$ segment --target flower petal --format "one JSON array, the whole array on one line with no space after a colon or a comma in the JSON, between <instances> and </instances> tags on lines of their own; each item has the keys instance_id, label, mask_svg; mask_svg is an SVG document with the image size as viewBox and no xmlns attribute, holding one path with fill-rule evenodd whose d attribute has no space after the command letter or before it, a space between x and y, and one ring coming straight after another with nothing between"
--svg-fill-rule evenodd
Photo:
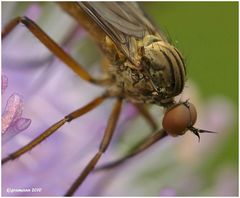
<instances>
[{"instance_id":1,"label":"flower petal","mask_svg":"<svg viewBox=\"0 0 240 198\"><path fill-rule=\"evenodd\" d=\"M20 96L17 94L12 94L9 98L6 105L5 109L2 116L2 134L4 134L10 125L17 119L21 117L23 109L23 103Z\"/></svg>"}]
</instances>

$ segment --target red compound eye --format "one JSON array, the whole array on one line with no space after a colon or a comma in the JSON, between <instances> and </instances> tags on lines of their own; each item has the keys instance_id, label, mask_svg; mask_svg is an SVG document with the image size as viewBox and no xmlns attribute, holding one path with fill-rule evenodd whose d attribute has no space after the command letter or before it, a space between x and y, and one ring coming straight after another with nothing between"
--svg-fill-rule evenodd
<instances>
[{"instance_id":1,"label":"red compound eye","mask_svg":"<svg viewBox=\"0 0 240 198\"><path fill-rule=\"evenodd\" d=\"M162 123L163 128L166 130L169 135L175 136L182 135L188 130L192 132L200 139L199 133L216 133L216 132L200 129L194 128L193 126L195 123L197 119L197 114L195 106L187 101L186 102L180 103L167 110L164 116Z\"/></svg>"},{"instance_id":2,"label":"red compound eye","mask_svg":"<svg viewBox=\"0 0 240 198\"><path fill-rule=\"evenodd\" d=\"M192 103L186 102L182 103L180 103L173 107L167 110L167 111L164 116L162 123L163 127L170 135L174 136L183 135L188 129L194 125L197 119L197 114L195 106Z\"/></svg>"}]
</instances>

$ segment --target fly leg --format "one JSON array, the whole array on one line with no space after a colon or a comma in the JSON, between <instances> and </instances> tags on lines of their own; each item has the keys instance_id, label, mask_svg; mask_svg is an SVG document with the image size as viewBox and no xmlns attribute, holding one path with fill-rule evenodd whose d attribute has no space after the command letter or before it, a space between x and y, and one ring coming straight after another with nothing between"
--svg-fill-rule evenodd
<instances>
[{"instance_id":1,"label":"fly leg","mask_svg":"<svg viewBox=\"0 0 240 198\"><path fill-rule=\"evenodd\" d=\"M89 74L80 64L67 53L54 41L33 21L27 17L17 17L9 22L3 29L2 34L2 39L3 39L19 24L23 24L40 42L44 45L57 57L62 61L73 71L77 74L83 79L89 82L96 84L104 84L109 83L109 79L96 79Z\"/></svg>"},{"instance_id":2,"label":"fly leg","mask_svg":"<svg viewBox=\"0 0 240 198\"><path fill-rule=\"evenodd\" d=\"M102 165L102 166L97 167L94 171L99 171L107 169L110 169L115 167L119 165L124 163L125 162L129 159L139 154L157 142L167 136L167 132L163 129L160 130L151 134L145 138L142 142L135 146L131 152L125 156L119 159L112 162L107 163Z\"/></svg>"},{"instance_id":3,"label":"fly leg","mask_svg":"<svg viewBox=\"0 0 240 198\"><path fill-rule=\"evenodd\" d=\"M120 114L122 103L122 99L120 98L118 98L115 104L111 114L108 120L108 123L106 128L98 151L95 155L87 165L78 177L71 186L65 195L66 196L72 196L78 188L83 182L89 174L94 168L98 161L102 155L106 150L110 142L114 131Z\"/></svg>"},{"instance_id":4,"label":"fly leg","mask_svg":"<svg viewBox=\"0 0 240 198\"><path fill-rule=\"evenodd\" d=\"M165 131L161 130L157 132L155 132L158 126L155 120L146 107L141 104L135 103L133 103L143 118L148 122L154 133L145 138L145 139L136 145L135 146L129 154L113 162L108 163L102 166L96 168L94 171L97 171L105 169L112 168L124 162L128 159L134 156L143 151L149 147L157 141L167 135Z\"/></svg>"},{"instance_id":5,"label":"fly leg","mask_svg":"<svg viewBox=\"0 0 240 198\"><path fill-rule=\"evenodd\" d=\"M107 94L103 94L103 95L95 99L86 105L84 107L80 108L64 117L63 119L54 124L41 134L25 146L14 152L10 154L5 158L3 158L1 163L4 164L9 161L12 160L13 160L19 157L25 153L29 151L40 143L55 132L63 125L67 122L69 122L85 114L99 105L107 98Z\"/></svg>"},{"instance_id":6,"label":"fly leg","mask_svg":"<svg viewBox=\"0 0 240 198\"><path fill-rule=\"evenodd\" d=\"M158 127L158 126L155 120L146 107L141 104L135 103L133 103L134 105L137 109L141 115L149 124L153 131L155 131Z\"/></svg>"}]
</instances>

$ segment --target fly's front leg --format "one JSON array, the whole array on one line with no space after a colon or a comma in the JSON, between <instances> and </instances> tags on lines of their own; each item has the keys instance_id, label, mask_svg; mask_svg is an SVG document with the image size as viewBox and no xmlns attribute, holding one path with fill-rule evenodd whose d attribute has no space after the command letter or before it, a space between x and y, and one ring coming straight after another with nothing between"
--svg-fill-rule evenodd
<instances>
[{"instance_id":1,"label":"fly's front leg","mask_svg":"<svg viewBox=\"0 0 240 198\"><path fill-rule=\"evenodd\" d=\"M106 128L98 151L95 155L87 165L82 172L71 186L65 195L66 196L72 196L78 188L83 182L89 174L92 171L102 155L106 150L107 149L112 137L114 131L120 114L122 103L122 99L120 98L118 98L115 104L111 114L109 118L108 123Z\"/></svg>"},{"instance_id":2,"label":"fly's front leg","mask_svg":"<svg viewBox=\"0 0 240 198\"><path fill-rule=\"evenodd\" d=\"M110 169L118 166L119 165L123 164L125 162L129 159L141 153L160 140L167 136L167 132L163 129L162 129L158 131L153 133L148 136L141 142L133 148L131 152L128 154L117 160L104 164L101 166L96 168L94 171L98 171Z\"/></svg>"},{"instance_id":3,"label":"fly's front leg","mask_svg":"<svg viewBox=\"0 0 240 198\"><path fill-rule=\"evenodd\" d=\"M62 126L67 122L70 122L75 119L85 114L99 105L108 97L107 94L103 94L103 95L95 99L91 102L84 106L85 107L80 108L64 117L63 119L54 124L41 134L32 141L25 146L7 156L8 157L3 158L1 163L4 164L9 161L17 158L24 154L36 146L59 129Z\"/></svg>"},{"instance_id":4,"label":"fly's front leg","mask_svg":"<svg viewBox=\"0 0 240 198\"><path fill-rule=\"evenodd\" d=\"M83 79L89 82L96 84L104 84L109 82L109 80L107 79L96 79L91 76L79 63L68 54L54 41L40 28L37 24L27 17L17 17L9 22L3 29L2 32L2 39L3 39L19 24L23 24L40 42L44 45L57 57L62 61L71 69Z\"/></svg>"}]
</instances>

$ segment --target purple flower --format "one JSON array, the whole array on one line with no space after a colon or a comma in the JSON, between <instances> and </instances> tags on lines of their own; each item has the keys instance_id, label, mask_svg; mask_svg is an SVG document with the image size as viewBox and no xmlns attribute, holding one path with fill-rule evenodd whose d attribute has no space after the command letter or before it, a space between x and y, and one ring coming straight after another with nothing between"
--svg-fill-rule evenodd
<instances>
[{"instance_id":1,"label":"purple flower","mask_svg":"<svg viewBox=\"0 0 240 198\"><path fill-rule=\"evenodd\" d=\"M9 87L9 91L15 90L24 96L25 114L32 119L32 125L20 136L16 136L4 145L3 150L3 157L25 145L42 132L69 113L83 106L102 93L102 89L83 81L74 73L56 58L45 58L53 56L42 52L46 49L33 39L34 52L39 51L35 46L41 46L39 56L35 60L35 55L27 45L31 45L28 40L34 36L27 34L27 30L22 26L20 26L5 38L3 46L3 70L11 81L14 86ZM8 196L13 195L17 196L32 195L42 196L63 195L83 168L98 149L107 121L109 115L112 108L113 101L110 99L101 106L71 123L64 126L48 139L29 152L18 159L3 166L3 195ZM19 118L22 111L22 99L17 95L12 95L10 109L8 104L6 110L11 110L13 119ZM116 134L124 127L123 122L130 119L136 115L136 110L130 104L126 104L122 111ZM93 191L92 186L98 182L98 177L92 177L90 176L87 183L80 188L79 195L87 195ZM14 36L18 35L19 31L26 32L17 41ZM25 126L21 118L14 126ZM33 188L38 188L42 190L35 192L27 192ZM66 45L65 49L68 51L72 46ZM25 56L16 54L25 52ZM116 135L113 140L115 143L118 136ZM31 13L27 12L26 15L31 17ZM33 59L39 64L33 64ZM93 68L92 73L97 72ZM16 189L24 189L20 192ZM13 38L16 43L12 43ZM33 8L36 9L36 3ZM65 35L69 34L68 30ZM80 34L81 37L85 35ZM75 26L68 18L71 23Z\"/></svg>"},{"instance_id":2,"label":"purple flower","mask_svg":"<svg viewBox=\"0 0 240 198\"><path fill-rule=\"evenodd\" d=\"M163 188L160 193L160 196L165 196L163 197L168 196L172 196L170 197L176 196L176 191L174 189L170 188Z\"/></svg>"},{"instance_id":3,"label":"purple flower","mask_svg":"<svg viewBox=\"0 0 240 198\"><path fill-rule=\"evenodd\" d=\"M2 95L4 93L8 85L8 80L7 76L3 75L1 76L2 78L1 91Z\"/></svg>"},{"instance_id":4,"label":"purple flower","mask_svg":"<svg viewBox=\"0 0 240 198\"><path fill-rule=\"evenodd\" d=\"M20 117L22 116L23 108L23 103L21 97L17 94L14 93L8 98L7 103L3 112L2 117L2 142L5 143L13 137L19 133L23 131L29 127L31 123L31 119ZM2 95L5 91L7 87L8 78L4 75L2 75Z\"/></svg>"},{"instance_id":5,"label":"purple flower","mask_svg":"<svg viewBox=\"0 0 240 198\"><path fill-rule=\"evenodd\" d=\"M12 122L2 126L14 126L11 131L23 129L24 131L3 146L2 153L3 157L27 144L50 126L58 121L71 112L85 105L102 93L104 89L84 81L45 49L24 26L20 25L2 42L2 69L11 83L6 90L7 80L3 80L2 89L9 93L18 93L22 95L13 94L7 103L4 113L9 112L8 116ZM98 149L109 116L112 109L113 99L108 99L100 106L83 116L66 124L46 140L19 158L2 166L2 196L60 196L64 194ZM121 166L114 169L90 174L86 180L76 193L77 196L126 196L195 195L201 192L201 185L205 181L195 172L195 168L201 166L201 156L211 148L221 142L222 135L208 134L201 135L201 141L199 145L196 138L190 132L179 138L169 138L153 146L143 153L130 160ZM100 75L98 57L95 50L96 46L91 44L81 28L77 29L76 34L72 35L77 24L67 16L63 14L57 6L53 4L34 3L24 14L36 21L58 43L63 44L65 50L72 54L94 76ZM125 102L123 108L118 125L109 148L100 161L99 165L118 158L126 153L136 143L145 137L151 130L142 117L138 116L135 108L129 103ZM188 86L194 88L189 91L191 102L195 104L199 112L196 127L213 130L218 126L217 131L222 131L231 128L231 124L227 126L228 118L233 115L232 103L224 98L216 98L211 102L201 102L198 98L198 88L192 83ZM162 109L158 107L153 107L149 109L154 116L161 125ZM24 95L24 116L31 118L31 125L27 127L27 121L22 118L23 97ZM220 192L219 188L211 188L208 193L212 195ZM224 116L220 116L217 110L221 105ZM226 174L229 181L235 182L231 174ZM3 17L7 13L3 10ZM222 182L216 185L223 186Z\"/></svg>"}]
</instances>

